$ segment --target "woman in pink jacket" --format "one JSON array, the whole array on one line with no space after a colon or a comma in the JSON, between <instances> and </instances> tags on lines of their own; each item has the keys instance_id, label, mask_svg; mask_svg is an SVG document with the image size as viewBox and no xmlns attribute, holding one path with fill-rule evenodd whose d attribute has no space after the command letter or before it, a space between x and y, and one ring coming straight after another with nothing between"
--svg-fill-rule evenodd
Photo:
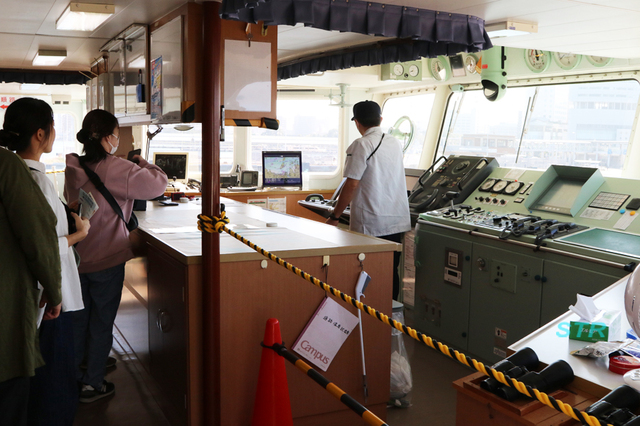
<instances>
[{"instance_id":1,"label":"woman in pink jacket","mask_svg":"<svg viewBox=\"0 0 640 426\"><path fill-rule=\"evenodd\" d=\"M80 157L70 154L66 157L65 186L64 195L68 202L78 200L80 189L92 194L99 207L90 220L92 231L86 239L79 243L76 248L81 258L79 269L85 309L74 313L74 332L78 370L78 379L81 384L80 402L92 402L115 392L114 384L104 380L105 367L112 345L112 329L121 298L126 261L134 257L126 224L92 182L83 168L82 163L95 173L119 205L124 219L129 220L135 199L151 199L163 194L167 184L167 176L160 168L147 162L141 156L134 156L134 162L113 156L119 145L119 126L116 117L104 110L92 110L85 117L77 138L84 146L84 156ZM86 360L86 370L82 371L78 366Z\"/></svg>"}]
</instances>

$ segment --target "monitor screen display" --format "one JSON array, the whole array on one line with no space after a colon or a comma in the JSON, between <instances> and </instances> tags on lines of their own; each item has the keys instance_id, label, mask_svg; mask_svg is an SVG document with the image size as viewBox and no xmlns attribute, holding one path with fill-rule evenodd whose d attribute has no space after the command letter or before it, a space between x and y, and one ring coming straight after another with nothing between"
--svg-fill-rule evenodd
<instances>
[{"instance_id":1,"label":"monitor screen display","mask_svg":"<svg viewBox=\"0 0 640 426\"><path fill-rule=\"evenodd\" d=\"M155 152L153 162L156 166L160 167L167 175L169 182L174 180L186 183L188 176L188 152L175 152L171 153L163 152Z\"/></svg>"},{"instance_id":2,"label":"monitor screen display","mask_svg":"<svg viewBox=\"0 0 640 426\"><path fill-rule=\"evenodd\" d=\"M302 187L302 170L301 151L262 151L263 187Z\"/></svg>"}]
</instances>

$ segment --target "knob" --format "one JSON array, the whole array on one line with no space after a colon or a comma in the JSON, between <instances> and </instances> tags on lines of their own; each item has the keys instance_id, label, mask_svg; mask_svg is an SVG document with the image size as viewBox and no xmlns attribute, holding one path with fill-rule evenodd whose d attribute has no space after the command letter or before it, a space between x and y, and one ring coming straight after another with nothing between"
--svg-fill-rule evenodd
<instances>
[{"instance_id":1,"label":"knob","mask_svg":"<svg viewBox=\"0 0 640 426\"><path fill-rule=\"evenodd\" d=\"M478 201L483 202L484 201L484 197L478 197Z\"/></svg>"},{"instance_id":2,"label":"knob","mask_svg":"<svg viewBox=\"0 0 640 426\"><path fill-rule=\"evenodd\" d=\"M535 275L534 278L536 281L540 281L542 277L539 275Z\"/></svg>"},{"instance_id":3,"label":"knob","mask_svg":"<svg viewBox=\"0 0 640 426\"><path fill-rule=\"evenodd\" d=\"M465 255L465 260L468 261L470 260L470 256L468 254L466 257Z\"/></svg>"},{"instance_id":4,"label":"knob","mask_svg":"<svg viewBox=\"0 0 640 426\"><path fill-rule=\"evenodd\" d=\"M541 282L543 283L547 282L547 278L543 276L541 278Z\"/></svg>"},{"instance_id":5,"label":"knob","mask_svg":"<svg viewBox=\"0 0 640 426\"><path fill-rule=\"evenodd\" d=\"M478 265L479 270L484 270L484 269L486 266L486 261L482 258L478 258L476 261L477 267Z\"/></svg>"},{"instance_id":6,"label":"knob","mask_svg":"<svg viewBox=\"0 0 640 426\"><path fill-rule=\"evenodd\" d=\"M498 200L495 198L491 201L495 204L497 204Z\"/></svg>"},{"instance_id":7,"label":"knob","mask_svg":"<svg viewBox=\"0 0 640 426\"><path fill-rule=\"evenodd\" d=\"M468 333L465 332L461 333L461 336L464 338L468 337L467 336L467 334Z\"/></svg>"},{"instance_id":8,"label":"knob","mask_svg":"<svg viewBox=\"0 0 640 426\"><path fill-rule=\"evenodd\" d=\"M500 204L504 205L505 203L506 205L506 201L503 199L501 199L500 202Z\"/></svg>"}]
</instances>

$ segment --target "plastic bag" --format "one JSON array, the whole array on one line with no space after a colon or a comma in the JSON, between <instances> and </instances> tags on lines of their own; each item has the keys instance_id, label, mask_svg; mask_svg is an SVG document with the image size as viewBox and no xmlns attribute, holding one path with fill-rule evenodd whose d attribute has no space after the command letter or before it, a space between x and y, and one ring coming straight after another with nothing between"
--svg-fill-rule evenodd
<instances>
[{"instance_id":1,"label":"plastic bag","mask_svg":"<svg viewBox=\"0 0 640 426\"><path fill-rule=\"evenodd\" d=\"M409 363L408 354L405 347L402 332L392 328L391 363L390 392L390 405L398 407L409 407L411 403L412 380L411 367ZM404 322L404 316L402 312L392 312L392 318L400 322Z\"/></svg>"}]
</instances>

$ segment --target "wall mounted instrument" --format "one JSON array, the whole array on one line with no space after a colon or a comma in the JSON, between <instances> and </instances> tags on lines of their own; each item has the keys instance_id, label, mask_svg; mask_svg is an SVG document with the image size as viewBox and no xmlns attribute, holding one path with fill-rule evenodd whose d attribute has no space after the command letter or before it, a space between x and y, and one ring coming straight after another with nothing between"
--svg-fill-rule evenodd
<instances>
[{"instance_id":1,"label":"wall mounted instrument","mask_svg":"<svg viewBox=\"0 0 640 426\"><path fill-rule=\"evenodd\" d=\"M421 176L409 197L409 205L413 213L418 213L436 209L446 205L452 195L445 197L447 193L458 193L454 200L455 204L462 203L492 171L498 164L494 158L462 156L451 156L447 159L442 156ZM444 158L447 161L441 162Z\"/></svg>"}]
</instances>

